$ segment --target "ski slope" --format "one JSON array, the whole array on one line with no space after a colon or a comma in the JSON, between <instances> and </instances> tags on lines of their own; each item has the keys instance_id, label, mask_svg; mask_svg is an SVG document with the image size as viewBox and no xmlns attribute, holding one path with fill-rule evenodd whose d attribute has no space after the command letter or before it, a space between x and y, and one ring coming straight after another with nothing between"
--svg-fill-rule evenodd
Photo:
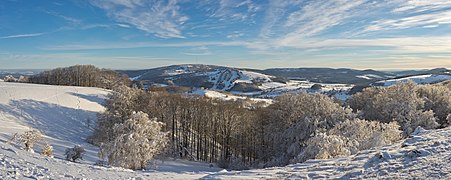
<instances>
[{"instance_id":1,"label":"ski slope","mask_svg":"<svg viewBox=\"0 0 451 180\"><path fill-rule=\"evenodd\" d=\"M176 160L167 160L163 163L158 161L156 170L144 171L132 171L119 168L109 168L93 166L98 159L97 154L98 148L86 142L86 138L92 134L97 114L105 109L102 105L109 91L97 88L40 85L0 82L0 179L37 179L41 178L66 179L82 178L95 179L128 179L138 177L156 179L194 179L202 177L212 172L220 171L220 168L210 168L208 164ZM39 143L34 147L35 153L26 152L18 147L7 143L14 133L21 133L31 129L40 130L44 135L45 141L52 145L54 149L54 158L46 158L39 155L43 143ZM87 151L81 163L72 163L64 160L64 153L66 148L79 144Z\"/></svg>"}]
</instances>

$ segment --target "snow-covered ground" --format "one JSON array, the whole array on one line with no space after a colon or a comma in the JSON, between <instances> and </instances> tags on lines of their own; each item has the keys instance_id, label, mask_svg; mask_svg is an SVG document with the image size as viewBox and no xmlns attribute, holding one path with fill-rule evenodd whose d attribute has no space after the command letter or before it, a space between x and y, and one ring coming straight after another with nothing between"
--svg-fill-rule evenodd
<instances>
[{"instance_id":1,"label":"snow-covered ground","mask_svg":"<svg viewBox=\"0 0 451 180\"><path fill-rule=\"evenodd\" d=\"M304 163L289 165L285 167L279 167L241 171L224 171L206 176L205 179L451 179L451 128L436 130L425 130L418 128L412 137L395 144L364 151L352 156L326 160L310 160Z\"/></svg>"},{"instance_id":2,"label":"snow-covered ground","mask_svg":"<svg viewBox=\"0 0 451 180\"><path fill-rule=\"evenodd\" d=\"M440 82L448 80L451 80L451 75L443 74L427 74L429 75L424 75L412 76L403 78L386 80L382 81L377 81L379 82L374 83L374 85L381 86L390 86L394 85L398 83L402 83L406 82L410 80L413 81L418 84L431 84Z\"/></svg>"},{"instance_id":3,"label":"snow-covered ground","mask_svg":"<svg viewBox=\"0 0 451 180\"><path fill-rule=\"evenodd\" d=\"M92 165L98 160L97 156L98 148L86 142L86 138L92 133L97 113L103 111L105 107L101 105L109 91L96 88L26 84L0 82L0 179L34 179L38 178L69 179L79 178L100 179L125 179L139 177L146 179L193 179L200 178L210 173L220 171L220 168L210 168L208 164L176 160L157 161L158 169L144 172L139 171L135 172L118 168L109 168L99 167ZM45 136L45 141L54 147L54 158L46 158L39 155L43 142L34 147L35 153L29 153L16 146L7 143L14 133L20 133L31 129L40 130ZM66 148L76 145L81 145L86 151L84 158L80 163L72 163L64 160L64 152Z\"/></svg>"},{"instance_id":4,"label":"snow-covered ground","mask_svg":"<svg viewBox=\"0 0 451 180\"><path fill-rule=\"evenodd\" d=\"M209 166L209 164L177 160L156 161L157 165L150 165L149 170L135 171L119 168L95 166L97 148L85 142L86 137L92 133L92 125L97 113L104 109L101 104L109 92L103 89L78 87L37 85L0 82L0 179L451 179L451 128L436 130L426 130L418 129L410 138L388 146L380 147L360 152L356 155L327 160L310 160L304 163L278 167L240 171L229 171ZM31 128L38 129L44 133L47 141L55 147L54 158L40 156L40 145L35 146L36 153L26 152L16 145L6 143L13 133L26 131ZM63 160L64 149L79 144L87 150L84 160L78 163L74 163Z\"/></svg>"},{"instance_id":5,"label":"snow-covered ground","mask_svg":"<svg viewBox=\"0 0 451 180\"><path fill-rule=\"evenodd\" d=\"M378 75L372 74L364 74L366 75L355 76L358 78L369 79L367 80L374 79L379 79L384 78Z\"/></svg>"}]
</instances>

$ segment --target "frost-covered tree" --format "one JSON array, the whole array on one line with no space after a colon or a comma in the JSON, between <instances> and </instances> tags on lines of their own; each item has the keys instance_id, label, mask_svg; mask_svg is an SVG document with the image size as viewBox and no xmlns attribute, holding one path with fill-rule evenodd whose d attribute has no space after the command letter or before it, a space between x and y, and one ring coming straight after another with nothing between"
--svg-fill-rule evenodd
<instances>
[{"instance_id":1,"label":"frost-covered tree","mask_svg":"<svg viewBox=\"0 0 451 180\"><path fill-rule=\"evenodd\" d=\"M369 149L373 147L381 146L392 143L401 139L401 132L399 129L399 125L395 122L388 123L388 124L375 121L368 121L356 119L354 120L347 120L344 122L337 125L326 133L321 133L310 139L306 142L306 146L296 158L292 160L292 163L303 162L309 159L326 159L354 154L361 150Z\"/></svg>"},{"instance_id":2,"label":"frost-covered tree","mask_svg":"<svg viewBox=\"0 0 451 180\"><path fill-rule=\"evenodd\" d=\"M121 123L130 118L131 114L134 112L138 105L136 102L140 97L140 91L136 89L131 88L124 86L119 86L113 89L115 90L109 95L109 97L105 104L106 111L98 116L97 126L93 136L90 137L90 141L98 145L102 143L106 143L114 139L117 134L113 133L113 128L116 124Z\"/></svg>"},{"instance_id":3,"label":"frost-covered tree","mask_svg":"<svg viewBox=\"0 0 451 180\"><path fill-rule=\"evenodd\" d=\"M32 148L33 148L34 144L35 144L43 139L43 137L41 133L39 131L35 130L29 130L31 131L27 131L17 136L18 139L17 140L23 144L25 150L32 152L34 152Z\"/></svg>"},{"instance_id":4,"label":"frost-covered tree","mask_svg":"<svg viewBox=\"0 0 451 180\"><path fill-rule=\"evenodd\" d=\"M149 161L154 158L154 156L161 152L166 145L168 140L167 137L167 133L161 132L163 124L164 123L158 122L154 119L150 119L146 113L140 112L132 114L131 118L122 123L115 125L113 131L118 136L112 141L107 143L101 148L103 152L101 154L107 157L110 165L133 169L144 169Z\"/></svg>"},{"instance_id":5,"label":"frost-covered tree","mask_svg":"<svg viewBox=\"0 0 451 180\"><path fill-rule=\"evenodd\" d=\"M424 101L424 109L427 110L432 110L437 118L438 119L438 123L442 125L443 126L445 126L447 122L446 121L447 116L451 113L451 89L448 88L443 85L420 85L417 89L418 94Z\"/></svg>"},{"instance_id":6,"label":"frost-covered tree","mask_svg":"<svg viewBox=\"0 0 451 180\"><path fill-rule=\"evenodd\" d=\"M76 160L80 159L82 160L85 152L84 148L78 145L76 145L72 148L67 148L65 152L66 158L66 160L74 162L76 162Z\"/></svg>"},{"instance_id":7,"label":"frost-covered tree","mask_svg":"<svg viewBox=\"0 0 451 180\"><path fill-rule=\"evenodd\" d=\"M348 100L348 103L353 110L359 112L359 114L363 119L374 120L389 123L387 122L397 121L400 125L406 135L410 134L417 126L421 126L426 129L436 128L438 125L432 111L430 112L424 109L425 103L423 99L418 95L417 88L418 88L416 84L412 82L406 82L408 83L403 83L393 86L385 88L366 88L361 92L354 95Z\"/></svg>"},{"instance_id":8,"label":"frost-covered tree","mask_svg":"<svg viewBox=\"0 0 451 180\"><path fill-rule=\"evenodd\" d=\"M268 149L268 153L273 156L271 165L280 165L287 164L292 159L299 154L302 148L302 144L311 137L315 136L317 133L324 132L328 129L334 127L334 125L347 119L353 119L355 116L350 109L344 108L339 104L334 102L332 98L317 93L311 94L303 92L303 93L283 95L277 98L275 103L269 106L267 115L270 122L266 125L265 139L268 139L270 149Z\"/></svg>"}]
</instances>

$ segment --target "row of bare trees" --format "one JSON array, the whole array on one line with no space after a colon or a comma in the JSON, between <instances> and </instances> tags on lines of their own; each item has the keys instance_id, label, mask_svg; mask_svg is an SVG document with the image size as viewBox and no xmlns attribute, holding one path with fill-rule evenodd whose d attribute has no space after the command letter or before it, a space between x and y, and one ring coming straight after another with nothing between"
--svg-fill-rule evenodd
<instances>
[{"instance_id":1,"label":"row of bare trees","mask_svg":"<svg viewBox=\"0 0 451 180\"><path fill-rule=\"evenodd\" d=\"M29 77L28 82L33 83L39 84L62 85L74 86L97 87L111 89L113 86L122 84L125 85L130 85L130 80L126 77L119 74L115 71L106 69L100 69L92 65L77 65L69 67L58 68L40 73Z\"/></svg>"},{"instance_id":2,"label":"row of bare trees","mask_svg":"<svg viewBox=\"0 0 451 180\"><path fill-rule=\"evenodd\" d=\"M118 87L114 92L107 103L107 111L99 117L97 131L91 140L96 144L106 143L113 140L117 136L112 130L115 124L122 123L131 116L133 112L144 112L164 123L163 131L169 132L170 145L168 151L172 155L177 157L199 161L215 163L220 162L226 166L233 161L239 161L242 166L249 165L254 162L260 149L257 148L259 129L255 128L256 124L259 119L255 109L244 108L242 102L226 101L221 101L195 96L185 96L178 94L172 94L161 92L146 92L139 90L126 87Z\"/></svg>"}]
</instances>

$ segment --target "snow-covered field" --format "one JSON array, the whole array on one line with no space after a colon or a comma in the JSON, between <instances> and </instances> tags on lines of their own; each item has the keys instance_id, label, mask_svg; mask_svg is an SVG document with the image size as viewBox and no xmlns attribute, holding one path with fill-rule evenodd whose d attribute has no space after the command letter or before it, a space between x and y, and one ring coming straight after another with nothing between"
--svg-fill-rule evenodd
<instances>
[{"instance_id":1,"label":"snow-covered field","mask_svg":"<svg viewBox=\"0 0 451 180\"><path fill-rule=\"evenodd\" d=\"M101 104L109 92L98 88L93 88L23 84L0 82L0 179L417 179L451 179L451 128L430 131L419 129L409 138L389 146L380 147L360 152L356 155L328 160L310 160L304 163L279 167L241 171L229 171L209 166L208 164L178 160L156 161L158 166L150 165L149 170L139 171L133 171L120 168L102 167L93 165L97 160L97 148L84 141L91 133L96 114L104 109ZM55 147L54 158L40 156L40 145L34 147L36 153L27 152L16 145L6 143L13 133L26 131L32 128L38 129L45 134L45 140ZM64 160L63 156L65 148L70 147L78 143L87 150L84 160L79 163L74 163Z\"/></svg>"},{"instance_id":2,"label":"snow-covered field","mask_svg":"<svg viewBox=\"0 0 451 180\"><path fill-rule=\"evenodd\" d=\"M440 82L448 80L451 80L451 75L443 74L430 74L426 75L422 75L406 77L407 78L391 79L377 82L373 84L379 86L389 86L394 85L401 82L401 83L406 82L410 80L413 81L418 84L431 84Z\"/></svg>"},{"instance_id":3,"label":"snow-covered field","mask_svg":"<svg viewBox=\"0 0 451 180\"><path fill-rule=\"evenodd\" d=\"M158 169L144 172L135 172L118 168L110 168L98 167L93 165L97 160L97 147L86 143L86 138L92 133L97 113L105 110L101 104L109 92L103 89L79 87L38 85L0 82L0 179L37 179L41 178L66 179L82 178L97 179L126 179L140 177L147 179L191 179L200 178L212 172L220 171L220 168L210 168L208 164L176 160L157 161ZM46 158L40 155L42 143L38 144L34 149L37 153L29 153L16 146L7 143L14 133L19 133L32 129L39 129L45 136L45 141L54 147L54 158ZM72 163L64 160L64 152L66 148L79 144L87 151L81 163Z\"/></svg>"}]
</instances>

